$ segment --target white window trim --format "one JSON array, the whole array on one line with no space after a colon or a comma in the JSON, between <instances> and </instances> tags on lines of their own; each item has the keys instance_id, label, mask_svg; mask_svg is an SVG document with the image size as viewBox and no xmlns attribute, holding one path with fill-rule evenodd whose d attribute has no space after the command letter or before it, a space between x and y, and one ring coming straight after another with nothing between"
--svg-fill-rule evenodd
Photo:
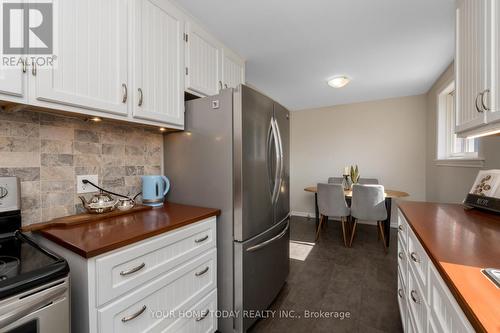
<instances>
[{"instance_id":1,"label":"white window trim","mask_svg":"<svg viewBox=\"0 0 500 333\"><path fill-rule=\"evenodd\" d=\"M484 167L484 159L480 157L476 158L473 158L469 159L461 158L451 159L453 158L443 159L437 159L435 160L436 166L453 167L459 167L476 168L480 168Z\"/></svg>"},{"instance_id":2,"label":"white window trim","mask_svg":"<svg viewBox=\"0 0 500 333\"><path fill-rule=\"evenodd\" d=\"M443 138L442 131L447 132L443 126L447 126L441 118L443 116L441 110L446 107L447 100L446 102L447 95L451 94L455 89L455 84L453 80L444 88L440 92L437 97L437 105L438 107L436 115L436 156L435 162L437 166L453 167L457 167L480 168L484 167L484 158L479 156L479 152L469 153L455 153L443 156L442 152L448 152L450 148L448 146L450 143L447 137Z\"/></svg>"}]
</instances>

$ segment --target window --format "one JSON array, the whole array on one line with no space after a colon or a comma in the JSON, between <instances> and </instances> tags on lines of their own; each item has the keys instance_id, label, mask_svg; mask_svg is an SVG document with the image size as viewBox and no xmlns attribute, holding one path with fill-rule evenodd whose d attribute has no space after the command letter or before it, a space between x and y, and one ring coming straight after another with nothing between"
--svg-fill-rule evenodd
<instances>
[{"instance_id":1,"label":"window","mask_svg":"<svg viewBox=\"0 0 500 333\"><path fill-rule=\"evenodd\" d=\"M442 91L438 97L438 138L437 157L438 161L448 160L447 161L457 160L461 161L468 160L479 160L478 155L478 139L472 139L460 138L454 133L455 127L455 84L453 82Z\"/></svg>"}]
</instances>

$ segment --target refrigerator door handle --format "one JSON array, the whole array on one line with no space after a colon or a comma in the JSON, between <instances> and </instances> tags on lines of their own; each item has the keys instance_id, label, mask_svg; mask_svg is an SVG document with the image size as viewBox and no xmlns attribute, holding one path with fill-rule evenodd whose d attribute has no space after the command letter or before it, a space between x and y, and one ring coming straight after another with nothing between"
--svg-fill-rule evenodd
<instances>
[{"instance_id":1,"label":"refrigerator door handle","mask_svg":"<svg viewBox=\"0 0 500 333\"><path fill-rule=\"evenodd\" d=\"M288 221L286 226L282 232L276 236L258 244L247 249L245 250L248 252L253 252L263 248L284 237L288 230L290 225L290 222Z\"/></svg>"},{"instance_id":2,"label":"refrigerator door handle","mask_svg":"<svg viewBox=\"0 0 500 333\"><path fill-rule=\"evenodd\" d=\"M280 147L277 129L276 127L276 123L274 118L272 118L271 121L271 126L273 138L273 140L275 148L275 161L276 165L274 173L273 189L271 198L273 205L277 200L277 198L279 194L279 183L278 179L280 175L281 162L280 151Z\"/></svg>"},{"instance_id":3,"label":"refrigerator door handle","mask_svg":"<svg viewBox=\"0 0 500 333\"><path fill-rule=\"evenodd\" d=\"M279 194L279 190L280 184L279 179L282 166L282 162L280 146L278 129L277 128L277 123L273 117L271 120L271 125L274 139L275 151L275 158L276 166L274 174L274 186L272 196L272 203L274 204L277 200Z\"/></svg>"},{"instance_id":4,"label":"refrigerator door handle","mask_svg":"<svg viewBox=\"0 0 500 333\"><path fill-rule=\"evenodd\" d=\"M269 125L269 126L267 142L267 159L268 175L268 179L270 186L270 194L273 199L274 195L274 180L271 176L273 173L273 164L272 160L273 158L272 154L273 136L273 130L272 119Z\"/></svg>"},{"instance_id":5,"label":"refrigerator door handle","mask_svg":"<svg viewBox=\"0 0 500 333\"><path fill-rule=\"evenodd\" d=\"M274 121L277 135L277 139L279 148L279 154L278 152L280 162L279 165L279 175L276 181L278 183L277 186L277 190L276 197L275 201L277 202L280 194L281 188L283 182L284 162L283 146L282 141L281 135L278 123L275 118Z\"/></svg>"}]
</instances>

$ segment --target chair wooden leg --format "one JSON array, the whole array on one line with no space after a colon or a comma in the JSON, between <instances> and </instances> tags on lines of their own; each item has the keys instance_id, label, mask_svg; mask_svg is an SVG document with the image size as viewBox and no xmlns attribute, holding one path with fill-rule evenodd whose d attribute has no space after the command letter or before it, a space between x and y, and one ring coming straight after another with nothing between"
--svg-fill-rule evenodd
<instances>
[{"instance_id":1,"label":"chair wooden leg","mask_svg":"<svg viewBox=\"0 0 500 333\"><path fill-rule=\"evenodd\" d=\"M382 239L383 244L385 253L387 254L388 252L387 246L386 244L385 237L383 229L383 226L381 221L378 221L378 227L379 233Z\"/></svg>"},{"instance_id":2,"label":"chair wooden leg","mask_svg":"<svg viewBox=\"0 0 500 333\"><path fill-rule=\"evenodd\" d=\"M315 241L317 242L319 238L319 236L322 226L323 222L325 217L322 215L320 215L320 219L316 234L316 238Z\"/></svg>"},{"instance_id":3,"label":"chair wooden leg","mask_svg":"<svg viewBox=\"0 0 500 333\"><path fill-rule=\"evenodd\" d=\"M355 218L354 221L353 227L351 232L351 236L350 240L349 247L352 247L352 243L354 238L357 222Z\"/></svg>"},{"instance_id":4,"label":"chair wooden leg","mask_svg":"<svg viewBox=\"0 0 500 333\"><path fill-rule=\"evenodd\" d=\"M342 225L343 239L345 247L347 247L346 231L346 227L345 225L346 221L344 220L347 220L343 217L340 219L342 219L341 221Z\"/></svg>"}]
</instances>

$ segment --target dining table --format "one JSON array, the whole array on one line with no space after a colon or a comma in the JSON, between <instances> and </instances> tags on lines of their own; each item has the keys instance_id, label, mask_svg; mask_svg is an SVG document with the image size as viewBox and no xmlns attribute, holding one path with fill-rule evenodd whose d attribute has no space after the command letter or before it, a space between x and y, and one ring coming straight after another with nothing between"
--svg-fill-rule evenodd
<instances>
[{"instance_id":1,"label":"dining table","mask_svg":"<svg viewBox=\"0 0 500 333\"><path fill-rule=\"evenodd\" d=\"M385 235L386 246L389 247L390 239L390 225L391 221L392 199L395 198L400 198L407 197L410 195L404 191L385 189L384 195L385 199L385 204L387 211L387 219L383 221L384 237ZM304 191L314 193L315 199L315 212L316 224L319 225L319 213L317 193L317 186L309 186L305 188L304 187ZM345 189L344 192L346 198L350 203L352 196L352 190L348 189Z\"/></svg>"}]
</instances>

